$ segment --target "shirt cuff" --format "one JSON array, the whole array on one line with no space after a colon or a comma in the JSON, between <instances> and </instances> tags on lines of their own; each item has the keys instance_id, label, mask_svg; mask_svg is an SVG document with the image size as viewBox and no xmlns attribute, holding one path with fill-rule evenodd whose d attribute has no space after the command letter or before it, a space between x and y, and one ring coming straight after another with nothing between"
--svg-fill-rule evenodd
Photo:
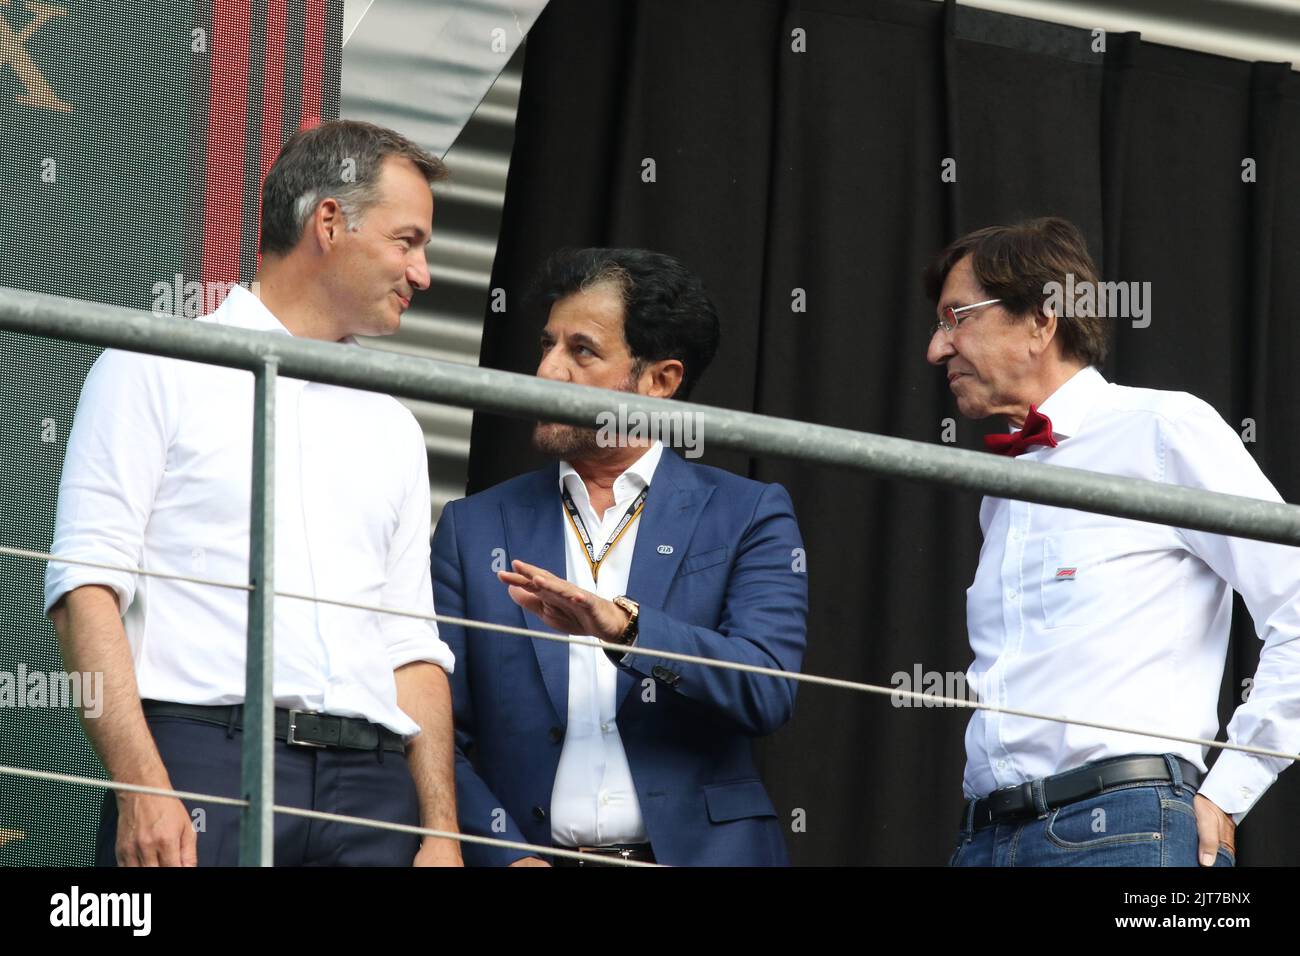
<instances>
[{"instance_id":1,"label":"shirt cuff","mask_svg":"<svg viewBox=\"0 0 1300 956\"><path fill-rule=\"evenodd\" d=\"M1224 750L1207 776L1199 792L1227 814L1231 815L1235 823L1240 824L1252 807L1277 778L1277 773L1268 766L1268 759L1239 751Z\"/></svg>"},{"instance_id":2,"label":"shirt cuff","mask_svg":"<svg viewBox=\"0 0 1300 956\"><path fill-rule=\"evenodd\" d=\"M109 587L115 592L119 609L119 615L124 615L134 596L137 575L129 572L118 572L102 569L51 562L48 566L45 580L44 611L47 615L52 607L72 590L89 585L99 585Z\"/></svg>"},{"instance_id":3,"label":"shirt cuff","mask_svg":"<svg viewBox=\"0 0 1300 956\"><path fill-rule=\"evenodd\" d=\"M390 664L393 670L412 662L425 661L438 665L449 675L454 672L455 658L449 646L431 633L429 629L418 626L413 629L401 629L385 628L384 633Z\"/></svg>"}]
</instances>

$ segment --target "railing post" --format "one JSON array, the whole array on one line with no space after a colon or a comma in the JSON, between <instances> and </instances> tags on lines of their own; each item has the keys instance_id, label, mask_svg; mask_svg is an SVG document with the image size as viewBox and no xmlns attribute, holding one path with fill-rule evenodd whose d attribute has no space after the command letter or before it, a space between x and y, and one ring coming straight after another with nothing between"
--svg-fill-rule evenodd
<instances>
[{"instance_id":1,"label":"railing post","mask_svg":"<svg viewBox=\"0 0 1300 956\"><path fill-rule=\"evenodd\" d=\"M241 812L241 832L239 862L241 866L273 866L274 805L274 611L275 405L278 361L269 355L255 372L250 514L248 629L241 772L241 793L249 803Z\"/></svg>"}]
</instances>

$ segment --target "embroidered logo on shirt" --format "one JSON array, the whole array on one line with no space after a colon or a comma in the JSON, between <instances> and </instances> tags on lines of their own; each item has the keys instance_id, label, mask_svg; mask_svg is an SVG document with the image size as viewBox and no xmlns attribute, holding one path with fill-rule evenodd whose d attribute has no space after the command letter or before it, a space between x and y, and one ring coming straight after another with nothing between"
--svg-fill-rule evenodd
<instances>
[{"instance_id":1,"label":"embroidered logo on shirt","mask_svg":"<svg viewBox=\"0 0 1300 956\"><path fill-rule=\"evenodd\" d=\"M1077 569L1076 567L1060 567L1056 570L1055 577L1057 579L1071 579L1075 578Z\"/></svg>"}]
</instances>

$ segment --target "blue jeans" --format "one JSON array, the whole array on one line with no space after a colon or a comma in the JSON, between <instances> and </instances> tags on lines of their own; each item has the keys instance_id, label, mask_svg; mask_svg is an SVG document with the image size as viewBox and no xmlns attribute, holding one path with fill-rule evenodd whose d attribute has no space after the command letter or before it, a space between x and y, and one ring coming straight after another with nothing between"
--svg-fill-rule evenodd
<instances>
[{"instance_id":1,"label":"blue jeans","mask_svg":"<svg viewBox=\"0 0 1300 956\"><path fill-rule=\"evenodd\" d=\"M971 828L973 801L967 801L958 843L948 865L965 867L994 866L1159 867L1198 866L1199 842L1193 805L1195 790L1183 781L1173 760L1174 782L1127 784L1050 811L1044 807L1037 817ZM1214 866L1234 867L1236 859L1221 847ZM1041 802L1041 786L1034 789Z\"/></svg>"}]
</instances>

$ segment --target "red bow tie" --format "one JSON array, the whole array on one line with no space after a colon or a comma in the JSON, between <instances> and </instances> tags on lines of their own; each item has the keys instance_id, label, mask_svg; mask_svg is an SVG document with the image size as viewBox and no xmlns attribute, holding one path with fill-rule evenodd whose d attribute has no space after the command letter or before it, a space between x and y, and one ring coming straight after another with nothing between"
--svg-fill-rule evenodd
<instances>
[{"instance_id":1,"label":"red bow tie","mask_svg":"<svg viewBox=\"0 0 1300 956\"><path fill-rule=\"evenodd\" d=\"M1028 450L1030 446L1039 444L1055 448L1057 443L1052 434L1052 424L1049 418L1038 413L1034 405L1030 405L1023 429L1013 434L993 434L984 436L984 441L987 449L1002 455L1017 456Z\"/></svg>"}]
</instances>

